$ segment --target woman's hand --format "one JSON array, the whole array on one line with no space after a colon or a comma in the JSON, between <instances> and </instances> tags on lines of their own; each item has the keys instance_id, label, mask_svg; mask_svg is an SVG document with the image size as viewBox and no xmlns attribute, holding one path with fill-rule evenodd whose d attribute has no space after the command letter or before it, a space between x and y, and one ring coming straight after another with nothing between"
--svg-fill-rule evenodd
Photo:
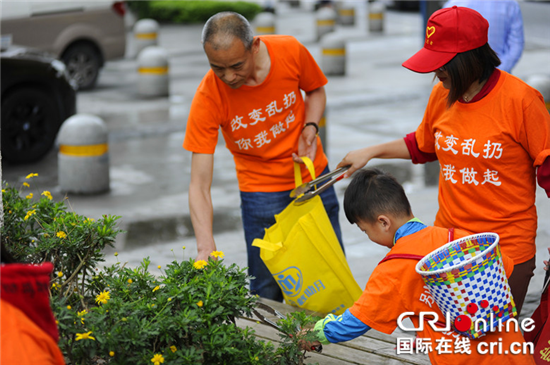
<instances>
[{"instance_id":1,"label":"woman's hand","mask_svg":"<svg viewBox=\"0 0 550 365\"><path fill-rule=\"evenodd\" d=\"M547 271L550 269L550 260L543 260L544 266L545 264L544 270ZM548 251L550 255L550 248L548 248Z\"/></svg>"},{"instance_id":2,"label":"woman's hand","mask_svg":"<svg viewBox=\"0 0 550 365\"><path fill-rule=\"evenodd\" d=\"M404 139L401 138L388 142L349 152L337 166L337 168L347 166L351 166L346 172L344 176L345 178L349 177L357 170L364 167L370 160L374 158L391 159L395 158L404 159L411 159L411 157Z\"/></svg>"},{"instance_id":3,"label":"woman's hand","mask_svg":"<svg viewBox=\"0 0 550 365\"><path fill-rule=\"evenodd\" d=\"M346 165L351 167L344 173L344 178L350 177L355 171L364 167L370 160L372 158L370 152L370 147L365 148L349 152L336 167L337 168L345 167Z\"/></svg>"}]
</instances>

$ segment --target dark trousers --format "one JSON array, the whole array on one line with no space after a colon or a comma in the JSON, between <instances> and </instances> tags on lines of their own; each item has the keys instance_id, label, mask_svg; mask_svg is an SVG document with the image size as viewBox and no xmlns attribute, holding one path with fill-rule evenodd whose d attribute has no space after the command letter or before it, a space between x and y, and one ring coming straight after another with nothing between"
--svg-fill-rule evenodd
<instances>
[{"instance_id":1,"label":"dark trousers","mask_svg":"<svg viewBox=\"0 0 550 365\"><path fill-rule=\"evenodd\" d=\"M514 301L516 305L518 316L519 317L527 292L530 280L533 276L536 265L536 256L531 259L523 263L515 265L512 275L508 279Z\"/></svg>"}]
</instances>

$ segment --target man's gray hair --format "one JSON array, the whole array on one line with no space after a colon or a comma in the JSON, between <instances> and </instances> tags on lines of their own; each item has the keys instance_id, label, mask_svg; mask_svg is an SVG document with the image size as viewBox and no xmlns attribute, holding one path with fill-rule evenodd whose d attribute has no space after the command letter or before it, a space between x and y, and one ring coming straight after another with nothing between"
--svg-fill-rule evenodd
<instances>
[{"instance_id":1,"label":"man's gray hair","mask_svg":"<svg viewBox=\"0 0 550 365\"><path fill-rule=\"evenodd\" d=\"M247 50L250 50L253 42L254 36L253 31L247 19L240 14L228 11L218 13L209 18L205 24L202 32L201 41L204 46L207 42L215 49L225 48L229 46L234 37L240 39Z\"/></svg>"}]
</instances>

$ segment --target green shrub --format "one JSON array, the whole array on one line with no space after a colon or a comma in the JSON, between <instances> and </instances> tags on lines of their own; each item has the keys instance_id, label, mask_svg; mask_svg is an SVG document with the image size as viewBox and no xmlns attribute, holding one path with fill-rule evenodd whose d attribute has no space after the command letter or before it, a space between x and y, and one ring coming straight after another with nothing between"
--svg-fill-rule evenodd
<instances>
[{"instance_id":1,"label":"green shrub","mask_svg":"<svg viewBox=\"0 0 550 365\"><path fill-rule=\"evenodd\" d=\"M4 211L4 221L1 232L2 244L13 256L18 261L31 263L52 262L56 273L64 273L66 278L61 285L66 289L79 290L75 280L78 275L85 282L99 262L104 261L103 249L108 246L112 247L117 234L121 231L116 228L116 221L121 217L106 215L96 221L68 211L64 202L54 202L50 192L44 190L39 197L26 192L30 186L29 182L38 174L29 174L19 190L6 184L2 190L2 195Z\"/></svg>"},{"instance_id":2,"label":"green shrub","mask_svg":"<svg viewBox=\"0 0 550 365\"><path fill-rule=\"evenodd\" d=\"M162 356L169 364L231 364L236 363L253 364L258 357L258 364L266 363L267 359L272 356L273 346L255 341L252 331L234 326L235 318L246 312L249 316L256 298L248 295L245 285L246 274L234 265L225 267L222 260L217 261L211 260L202 269L191 260L179 263L175 261L168 265L165 270L158 269L158 278L149 272L149 261L147 257L137 269L126 268L119 263L105 268L97 273L89 285L98 293L94 303L69 302L62 297L52 303L57 314L61 336L60 347L70 350L70 357L73 363L80 364L84 360L94 356L110 358L112 364L150 364L155 355ZM88 334L95 339L78 340L78 335Z\"/></svg>"},{"instance_id":3,"label":"green shrub","mask_svg":"<svg viewBox=\"0 0 550 365\"><path fill-rule=\"evenodd\" d=\"M132 1L128 2L130 8L137 12L139 18L149 18L154 19L160 22L185 23L203 23L216 13L223 11L235 11L251 21L262 9L260 5L253 3L241 1L221 1L199 0L192 1Z\"/></svg>"},{"instance_id":4,"label":"green shrub","mask_svg":"<svg viewBox=\"0 0 550 365\"><path fill-rule=\"evenodd\" d=\"M213 252L217 260L209 258L208 262L191 260L180 262L176 260L164 267L149 269L150 259L144 259L138 268L129 268L120 262L100 269L97 265L104 260L103 248L111 246L120 230L116 228L117 217L107 216L95 221L66 210L65 201L54 202L49 192L43 192L38 200L30 193L26 193L30 183L25 182L20 191L5 184L2 194L4 210L4 225L1 230L3 246L18 260L33 263L52 262L55 268L51 280L51 305L58 322L60 339L59 345L69 365L106 363L143 365L160 364L302 364L306 356L297 346L300 339L311 339L311 334L291 336L281 333L281 344L276 348L272 343L258 340L250 328L241 328L236 325L236 317L250 316L258 297L249 295L246 271L234 265L224 266L222 252ZM295 333L297 328L311 324L314 319L298 311L280 322L285 333ZM32 179L36 174L30 174L27 178Z\"/></svg>"},{"instance_id":5,"label":"green shrub","mask_svg":"<svg viewBox=\"0 0 550 365\"><path fill-rule=\"evenodd\" d=\"M148 18L149 7L150 1L137 0L133 1L129 1L125 1L129 9L133 11L140 19L143 18Z\"/></svg>"}]
</instances>

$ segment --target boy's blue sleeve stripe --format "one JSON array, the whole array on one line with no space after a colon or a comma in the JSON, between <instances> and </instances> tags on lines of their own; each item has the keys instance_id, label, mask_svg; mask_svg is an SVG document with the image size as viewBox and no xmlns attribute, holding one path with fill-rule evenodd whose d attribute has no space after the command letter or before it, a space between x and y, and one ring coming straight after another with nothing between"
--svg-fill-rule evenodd
<instances>
[{"instance_id":1,"label":"boy's blue sleeve stripe","mask_svg":"<svg viewBox=\"0 0 550 365\"><path fill-rule=\"evenodd\" d=\"M348 341L360 336L372 328L370 328L350 313L347 309L343 314L337 317L330 315L323 320L319 321L322 325L323 336L328 342L333 343ZM320 326L316 326L316 329L320 329Z\"/></svg>"}]
</instances>

